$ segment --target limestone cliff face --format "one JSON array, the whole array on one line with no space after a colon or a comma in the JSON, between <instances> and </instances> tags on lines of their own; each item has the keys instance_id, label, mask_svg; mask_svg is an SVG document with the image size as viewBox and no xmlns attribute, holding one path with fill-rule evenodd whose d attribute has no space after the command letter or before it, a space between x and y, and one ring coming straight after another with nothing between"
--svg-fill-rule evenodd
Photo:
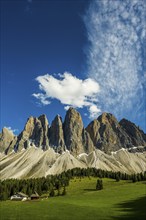
<instances>
[{"instance_id":1,"label":"limestone cliff face","mask_svg":"<svg viewBox=\"0 0 146 220\"><path fill-rule=\"evenodd\" d=\"M99 131L100 127L100 122L96 119L92 121L86 128L86 130L89 134L94 144L94 146L98 147L97 146L97 144L100 139L100 135Z\"/></svg>"},{"instance_id":2,"label":"limestone cliff face","mask_svg":"<svg viewBox=\"0 0 146 220\"><path fill-rule=\"evenodd\" d=\"M5 127L2 129L2 133L0 135L0 152L4 152L6 153L11 150L13 149L15 143L17 138L16 137L13 133L13 132L8 129Z\"/></svg>"},{"instance_id":3,"label":"limestone cliff face","mask_svg":"<svg viewBox=\"0 0 146 220\"><path fill-rule=\"evenodd\" d=\"M66 150L68 150L75 156L76 156L82 153L88 153L92 152L96 148L101 150L109 154L113 151L116 151L122 148L128 148L133 151L134 146L138 147L139 151L146 150L146 134L141 130L133 123L123 118L119 123L117 120L112 114L108 113L104 113L96 119L89 124L86 129L84 128L81 116L74 108L71 108L67 111L64 122L63 124L62 119L58 114L52 122L51 126L49 127L48 121L45 115L41 115L40 117L30 117L27 122L25 126L23 131L17 137L10 131L6 128L3 128L2 132L0 135L0 152L3 152L7 154L13 150L17 152L24 148L26 149L33 145L43 150L47 150L51 146L56 152L61 153ZM145 148L141 148L143 145Z\"/></svg>"},{"instance_id":4,"label":"limestone cliff face","mask_svg":"<svg viewBox=\"0 0 146 220\"><path fill-rule=\"evenodd\" d=\"M41 138L42 142L40 143L40 147L41 145L43 150L47 150L49 145L48 134L48 130L49 126L48 121L46 115L42 115L38 118L41 123L42 128L41 126L42 134L42 140Z\"/></svg>"},{"instance_id":5,"label":"limestone cliff face","mask_svg":"<svg viewBox=\"0 0 146 220\"><path fill-rule=\"evenodd\" d=\"M142 145L143 146L145 145L145 141L144 139L145 135L139 131L138 130L136 126L130 122L128 123L127 121L123 120L119 123L115 117L111 114L107 113L103 113L103 114L89 124L86 129L90 136L93 142L96 147L97 148L107 153L111 153L110 152L119 150L121 148L130 148L130 147Z\"/></svg>"},{"instance_id":6,"label":"limestone cliff face","mask_svg":"<svg viewBox=\"0 0 146 220\"><path fill-rule=\"evenodd\" d=\"M14 148L17 142L17 136L14 136L13 140L11 142L7 148L6 147L5 154L8 154L12 152L13 150L14 152Z\"/></svg>"},{"instance_id":7,"label":"limestone cliff face","mask_svg":"<svg viewBox=\"0 0 146 220\"><path fill-rule=\"evenodd\" d=\"M144 132L138 127L133 123L125 119L122 119L119 123L120 125L123 129L128 135L130 137L131 143L134 146L146 146L146 134L144 134Z\"/></svg>"},{"instance_id":8,"label":"limestone cliff face","mask_svg":"<svg viewBox=\"0 0 146 220\"><path fill-rule=\"evenodd\" d=\"M56 151L60 153L66 149L65 146L64 137L63 126L62 119L58 114L52 122L51 126L49 130L49 140L50 146L54 148L55 150L56 148Z\"/></svg>"},{"instance_id":9,"label":"limestone cliff face","mask_svg":"<svg viewBox=\"0 0 146 220\"><path fill-rule=\"evenodd\" d=\"M124 130L122 129L117 120L112 114L107 113L103 113L102 115L98 117L98 119L90 123L86 129L89 133L93 142L96 147L107 153L109 153L112 151L116 151L121 148L123 147L127 147L130 143L130 139Z\"/></svg>"},{"instance_id":10,"label":"limestone cliff face","mask_svg":"<svg viewBox=\"0 0 146 220\"><path fill-rule=\"evenodd\" d=\"M88 154L95 150L95 148L92 140L88 132L84 129L83 128L82 137L82 141L84 149L84 153L85 152Z\"/></svg>"},{"instance_id":11,"label":"limestone cliff face","mask_svg":"<svg viewBox=\"0 0 146 220\"><path fill-rule=\"evenodd\" d=\"M48 121L45 115L42 115L38 118L34 117L30 117L27 122L24 129L20 134L18 137L18 140L15 147L16 152L17 150L21 150L23 148L27 148L32 145L34 144L36 147L40 147L44 150L48 149L49 142L48 141Z\"/></svg>"},{"instance_id":12,"label":"limestone cliff face","mask_svg":"<svg viewBox=\"0 0 146 220\"><path fill-rule=\"evenodd\" d=\"M66 147L72 154L77 155L84 152L88 152L92 149L93 151L93 144L90 138L90 137L84 129L82 119L80 113L75 110L74 108L70 108L67 112L65 117L64 126L64 135ZM90 142L90 147L89 145Z\"/></svg>"}]
</instances>

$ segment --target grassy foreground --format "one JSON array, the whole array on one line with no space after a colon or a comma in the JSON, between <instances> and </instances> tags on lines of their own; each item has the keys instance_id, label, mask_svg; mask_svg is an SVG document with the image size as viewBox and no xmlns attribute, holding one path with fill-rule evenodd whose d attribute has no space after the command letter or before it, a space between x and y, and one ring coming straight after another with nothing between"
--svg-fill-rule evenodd
<instances>
[{"instance_id":1,"label":"grassy foreground","mask_svg":"<svg viewBox=\"0 0 146 220\"><path fill-rule=\"evenodd\" d=\"M146 213L145 209L146 199L145 195L146 191L146 182L140 182L132 183L127 181L123 181L117 182L111 179L103 179L103 183L104 189L100 191L94 191L95 187L97 178L85 178L81 179L74 179L70 181L70 185L67 189L67 195L45 199L41 199L38 201L29 201L23 202L19 201L6 201L0 202L0 220L65 220L104 220L109 219L122 220L127 219L138 220L142 220L146 219Z\"/></svg>"}]
</instances>

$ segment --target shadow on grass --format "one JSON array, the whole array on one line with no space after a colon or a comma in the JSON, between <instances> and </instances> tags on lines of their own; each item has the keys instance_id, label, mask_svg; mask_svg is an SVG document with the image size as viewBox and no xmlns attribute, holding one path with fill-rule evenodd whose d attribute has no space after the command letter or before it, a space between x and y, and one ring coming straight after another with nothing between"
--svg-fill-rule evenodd
<instances>
[{"instance_id":1,"label":"shadow on grass","mask_svg":"<svg viewBox=\"0 0 146 220\"><path fill-rule=\"evenodd\" d=\"M133 200L126 202L118 204L117 204L116 208L121 209L119 210L123 212L123 215L111 218L113 219L120 220L146 220L146 197L142 197L140 198L139 198L135 200Z\"/></svg>"},{"instance_id":2,"label":"shadow on grass","mask_svg":"<svg viewBox=\"0 0 146 220\"><path fill-rule=\"evenodd\" d=\"M84 189L84 191L90 191L88 192L94 191L98 191L95 189Z\"/></svg>"}]
</instances>

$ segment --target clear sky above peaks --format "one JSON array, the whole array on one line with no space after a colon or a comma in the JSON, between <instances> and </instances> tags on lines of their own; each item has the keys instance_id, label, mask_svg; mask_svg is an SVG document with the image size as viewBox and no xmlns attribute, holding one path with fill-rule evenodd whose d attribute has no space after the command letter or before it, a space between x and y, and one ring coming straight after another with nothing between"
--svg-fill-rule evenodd
<instances>
[{"instance_id":1,"label":"clear sky above peaks","mask_svg":"<svg viewBox=\"0 0 146 220\"><path fill-rule=\"evenodd\" d=\"M42 114L46 114L50 123L58 113L64 118L66 109L70 106L75 107L82 115L85 126L94 118L105 111L113 113L119 120L124 117L134 122L146 131L145 126L146 113L145 108L145 78L144 49L145 45L144 22L144 0L135 0L132 4L130 0L118 1L66 0L32 0L14 1L0 0L1 14L1 117L1 130L4 126L9 127L17 134L21 132L28 117L32 115L37 117Z\"/></svg>"}]
</instances>

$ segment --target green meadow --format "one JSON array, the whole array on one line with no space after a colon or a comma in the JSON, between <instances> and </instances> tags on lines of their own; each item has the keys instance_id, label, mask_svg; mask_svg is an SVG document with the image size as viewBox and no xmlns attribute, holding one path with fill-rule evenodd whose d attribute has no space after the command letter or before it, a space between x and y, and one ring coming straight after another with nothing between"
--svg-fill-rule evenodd
<instances>
[{"instance_id":1,"label":"green meadow","mask_svg":"<svg viewBox=\"0 0 146 220\"><path fill-rule=\"evenodd\" d=\"M103 179L103 190L96 191L95 189L97 178L86 178L81 179L75 178L70 181L70 185L66 188L67 194L64 196L60 196L50 197L46 199L42 199L34 201L4 201L0 202L0 220L106 220L110 219L121 220L127 219L131 220L142 220L146 219L146 199L145 195L146 191L146 182L139 182L133 183L130 181L121 181L117 182L111 179Z\"/></svg>"}]
</instances>

